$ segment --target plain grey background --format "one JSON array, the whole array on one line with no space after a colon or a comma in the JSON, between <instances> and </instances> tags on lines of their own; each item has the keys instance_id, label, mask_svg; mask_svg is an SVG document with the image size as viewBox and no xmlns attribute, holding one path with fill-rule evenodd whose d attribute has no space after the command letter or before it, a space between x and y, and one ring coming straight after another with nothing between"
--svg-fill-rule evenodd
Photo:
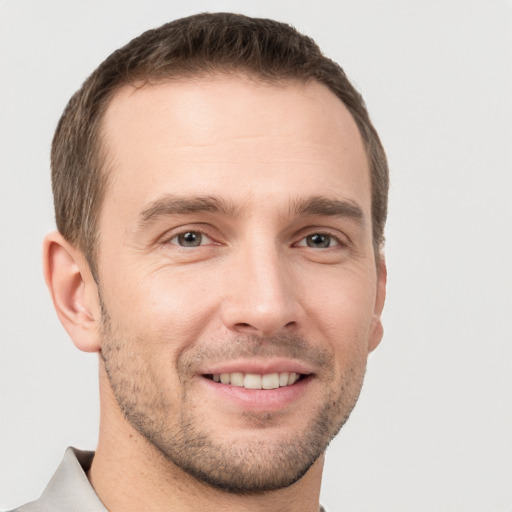
<instances>
[{"instance_id":1,"label":"plain grey background","mask_svg":"<svg viewBox=\"0 0 512 512\"><path fill-rule=\"evenodd\" d=\"M97 356L78 352L59 324L43 282L40 260L42 237L54 227L49 174L49 148L53 131L67 100L86 77L109 53L144 30L178 17L202 11L232 11L286 21L315 38L327 55L338 61L364 95L389 156L392 184L387 247L389 278L384 340L370 359L367 379L360 401L347 425L329 448L321 498L331 512L489 512L512 511L512 327L511 323L512 189L512 2L508 0L445 0L247 1L3 0L0 9L0 508L8 508L38 497L69 445L93 450L98 429Z\"/></svg>"}]
</instances>

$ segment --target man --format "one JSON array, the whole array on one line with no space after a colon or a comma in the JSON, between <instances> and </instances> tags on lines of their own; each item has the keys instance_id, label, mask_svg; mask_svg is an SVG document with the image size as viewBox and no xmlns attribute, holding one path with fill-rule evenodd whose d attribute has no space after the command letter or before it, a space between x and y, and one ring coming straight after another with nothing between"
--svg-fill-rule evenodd
<instances>
[{"instance_id":1,"label":"man","mask_svg":"<svg viewBox=\"0 0 512 512\"><path fill-rule=\"evenodd\" d=\"M363 380L368 354L382 338L381 314L385 295L386 270L382 250L387 204L388 175L385 154L361 99L338 66L322 55L313 41L281 23L230 14L204 14L179 20L143 34L105 60L71 99L59 123L52 147L52 177L58 231L47 236L44 246L45 276L60 320L78 349L99 353L101 413L99 443L95 454L70 449L40 500L17 509L25 511L238 510L318 511L324 451L354 408Z\"/></svg>"}]
</instances>

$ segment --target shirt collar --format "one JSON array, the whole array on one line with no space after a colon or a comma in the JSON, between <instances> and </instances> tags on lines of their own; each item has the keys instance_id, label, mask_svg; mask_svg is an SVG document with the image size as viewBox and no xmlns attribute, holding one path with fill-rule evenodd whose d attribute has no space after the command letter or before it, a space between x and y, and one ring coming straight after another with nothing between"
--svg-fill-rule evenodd
<instances>
[{"instance_id":1,"label":"shirt collar","mask_svg":"<svg viewBox=\"0 0 512 512\"><path fill-rule=\"evenodd\" d=\"M37 504L43 506L43 510L59 511L61 510L77 512L107 512L107 510L103 505L94 491L88 480L86 473L90 468L95 452L79 450L71 447L66 450L63 460L38 501Z\"/></svg>"}]
</instances>

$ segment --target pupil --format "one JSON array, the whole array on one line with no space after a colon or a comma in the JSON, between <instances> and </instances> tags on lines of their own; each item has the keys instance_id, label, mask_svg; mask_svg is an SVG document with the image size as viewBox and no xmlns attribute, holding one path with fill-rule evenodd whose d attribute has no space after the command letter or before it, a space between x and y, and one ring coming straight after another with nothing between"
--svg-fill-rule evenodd
<instances>
[{"instance_id":1,"label":"pupil","mask_svg":"<svg viewBox=\"0 0 512 512\"><path fill-rule=\"evenodd\" d=\"M330 241L330 237L327 235L317 234L313 234L315 235L310 235L308 238L308 245L311 247L329 247Z\"/></svg>"},{"instance_id":2,"label":"pupil","mask_svg":"<svg viewBox=\"0 0 512 512\"><path fill-rule=\"evenodd\" d=\"M179 235L178 240L181 246L192 247L199 246L201 242L201 234L193 232L188 232L181 235Z\"/></svg>"}]
</instances>

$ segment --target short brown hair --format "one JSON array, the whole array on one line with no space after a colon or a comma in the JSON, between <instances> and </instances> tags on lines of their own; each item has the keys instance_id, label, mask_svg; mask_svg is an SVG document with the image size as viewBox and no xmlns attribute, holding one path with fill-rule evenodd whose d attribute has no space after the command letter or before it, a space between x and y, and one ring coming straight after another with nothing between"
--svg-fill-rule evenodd
<instances>
[{"instance_id":1,"label":"short brown hair","mask_svg":"<svg viewBox=\"0 0 512 512\"><path fill-rule=\"evenodd\" d=\"M155 29L149 30L114 52L94 71L70 100L58 124L53 140L51 157L53 189L57 227L66 239L82 250L97 280L96 260L99 216L108 178L105 163L106 152L101 140L101 123L105 110L114 95L123 85L145 83L168 79L194 77L220 72L241 73L263 80L273 82L290 80L303 83L314 81L324 84L345 104L356 122L365 145L371 171L373 243L377 257L384 238L389 180L386 156L377 133L370 120L362 97L351 84L340 66L323 55L314 41L286 24L267 19L258 19L230 13L205 13L173 21Z\"/></svg>"}]
</instances>

